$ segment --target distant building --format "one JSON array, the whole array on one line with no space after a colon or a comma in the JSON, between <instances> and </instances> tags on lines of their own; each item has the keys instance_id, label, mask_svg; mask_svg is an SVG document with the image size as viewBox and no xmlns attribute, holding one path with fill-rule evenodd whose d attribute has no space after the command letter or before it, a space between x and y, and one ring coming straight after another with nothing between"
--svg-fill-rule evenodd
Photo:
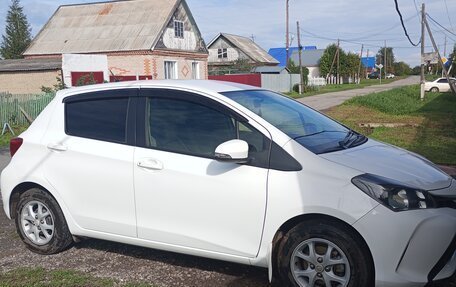
<instances>
[{"instance_id":1,"label":"distant building","mask_svg":"<svg viewBox=\"0 0 456 287\"><path fill-rule=\"evenodd\" d=\"M376 61L376 57L374 56L372 57L362 57L361 60L363 66L366 70L367 74L368 73L372 72L375 68Z\"/></svg>"},{"instance_id":2,"label":"distant building","mask_svg":"<svg viewBox=\"0 0 456 287\"><path fill-rule=\"evenodd\" d=\"M289 74L290 72L288 68L279 66L260 66L252 69L251 73L266 74Z\"/></svg>"},{"instance_id":3,"label":"distant building","mask_svg":"<svg viewBox=\"0 0 456 287\"><path fill-rule=\"evenodd\" d=\"M206 46L189 8L184 0L132 0L128 1L114 1L60 6L54 14L35 38L24 54L26 59L52 59L59 58L64 54L82 54L107 55L108 70L112 78L123 80L133 80L138 77L142 79L206 79L208 74L207 67L208 52ZM97 71L89 70L84 72L88 73Z\"/></svg>"},{"instance_id":4,"label":"distant building","mask_svg":"<svg viewBox=\"0 0 456 287\"><path fill-rule=\"evenodd\" d=\"M207 48L209 52L209 57L208 61L209 69L213 71L219 70L223 70L233 65L237 60L246 60L247 63L253 66L276 66L279 62L271 56L257 44L249 38L225 33L220 33L208 44Z\"/></svg>"},{"instance_id":5,"label":"distant building","mask_svg":"<svg viewBox=\"0 0 456 287\"><path fill-rule=\"evenodd\" d=\"M46 59L47 58L38 58L36 59L26 59L4 60L0 60L0 93L6 92L14 94L27 94L40 93L42 86L52 87L53 85L57 83L56 77L61 78L62 60L61 58Z\"/></svg>"},{"instance_id":6,"label":"distant building","mask_svg":"<svg viewBox=\"0 0 456 287\"><path fill-rule=\"evenodd\" d=\"M323 49L314 49L310 50L303 50L302 53L302 66L308 68L309 72L309 77L313 78L320 77L320 60L325 50ZM299 64L299 50L294 50L290 57L290 59L298 66Z\"/></svg>"},{"instance_id":7,"label":"distant building","mask_svg":"<svg viewBox=\"0 0 456 287\"><path fill-rule=\"evenodd\" d=\"M270 55L278 61L279 61L279 66L283 66L281 67L287 66L286 63L286 49L285 47L283 47L278 48L273 48L269 49L268 54ZM290 47L289 50L289 57L291 57L292 53L296 51L300 51L298 47ZM302 51L309 50L315 50L318 48L315 46L304 46Z\"/></svg>"}]
</instances>

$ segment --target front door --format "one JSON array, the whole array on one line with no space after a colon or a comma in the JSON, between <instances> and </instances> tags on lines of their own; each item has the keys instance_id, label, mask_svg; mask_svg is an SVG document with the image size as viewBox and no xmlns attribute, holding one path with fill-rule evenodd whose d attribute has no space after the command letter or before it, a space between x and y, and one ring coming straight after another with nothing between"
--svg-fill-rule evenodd
<instances>
[{"instance_id":1,"label":"front door","mask_svg":"<svg viewBox=\"0 0 456 287\"><path fill-rule=\"evenodd\" d=\"M144 105L144 127L139 124L138 137L143 144L135 150L134 159L135 166L134 171L138 234L138 238L164 243L203 250L247 257L255 257L259 249L265 215L269 150L270 140L250 124L240 122L223 105L202 96L184 92L169 90L146 89L141 91ZM237 138L245 140L249 143L251 162L247 164L223 163L213 159L215 149L220 143Z\"/></svg>"}]
</instances>

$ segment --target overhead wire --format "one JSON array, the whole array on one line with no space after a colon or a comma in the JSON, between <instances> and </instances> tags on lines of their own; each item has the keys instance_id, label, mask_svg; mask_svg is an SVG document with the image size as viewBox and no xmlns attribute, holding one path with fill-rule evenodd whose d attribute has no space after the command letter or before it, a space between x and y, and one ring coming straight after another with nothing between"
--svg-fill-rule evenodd
<instances>
[{"instance_id":1,"label":"overhead wire","mask_svg":"<svg viewBox=\"0 0 456 287\"><path fill-rule=\"evenodd\" d=\"M428 18L429 16L429 19L443 29L449 33L454 36L456 36L456 33L453 32L448 29L434 19L427 13L426 14Z\"/></svg>"},{"instance_id":2,"label":"overhead wire","mask_svg":"<svg viewBox=\"0 0 456 287\"><path fill-rule=\"evenodd\" d=\"M448 18L449 22L450 25L453 32L455 31L452 23L448 7L447 2L448 1L444 0L445 5Z\"/></svg>"},{"instance_id":3,"label":"overhead wire","mask_svg":"<svg viewBox=\"0 0 456 287\"><path fill-rule=\"evenodd\" d=\"M395 6L396 10L399 15L401 24L403 28L405 34L409 41L411 45L416 47L417 46L421 43L421 40L420 40L415 44L411 39L405 26L402 14L401 14L398 3L398 0L394 0L395 4Z\"/></svg>"}]
</instances>

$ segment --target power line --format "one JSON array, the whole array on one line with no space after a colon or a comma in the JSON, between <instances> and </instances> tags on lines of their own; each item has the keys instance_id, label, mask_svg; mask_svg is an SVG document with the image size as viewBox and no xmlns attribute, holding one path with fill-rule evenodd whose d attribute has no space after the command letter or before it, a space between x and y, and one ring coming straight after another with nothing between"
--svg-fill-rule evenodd
<instances>
[{"instance_id":1,"label":"power line","mask_svg":"<svg viewBox=\"0 0 456 287\"><path fill-rule=\"evenodd\" d=\"M447 2L448 1L444 0L445 5L448 18L452 31L455 31L453 26L452 23L450 15L448 8Z\"/></svg>"},{"instance_id":2,"label":"power line","mask_svg":"<svg viewBox=\"0 0 456 287\"><path fill-rule=\"evenodd\" d=\"M405 34L407 37L411 45L415 46L415 47L419 45L421 43L421 39L418 43L415 44L411 39L409 35L404 23L403 18L398 5L398 1L396 0L394 0L395 4L395 6L396 10L399 15L402 27L403 27Z\"/></svg>"},{"instance_id":3,"label":"power line","mask_svg":"<svg viewBox=\"0 0 456 287\"><path fill-rule=\"evenodd\" d=\"M456 36L456 34L452 32L448 29L435 20L428 14L426 12L426 14L430 19L432 21L446 31L451 34L455 36Z\"/></svg>"},{"instance_id":4,"label":"power line","mask_svg":"<svg viewBox=\"0 0 456 287\"><path fill-rule=\"evenodd\" d=\"M430 23L434 26L432 27L436 27L437 29L433 29L433 32L437 32L442 34L443 35L447 37L451 40L455 42L456 42L455 38L452 37L452 34L451 36L447 33L445 33L445 30L440 29L437 28L440 28L438 25L431 21Z\"/></svg>"}]
</instances>

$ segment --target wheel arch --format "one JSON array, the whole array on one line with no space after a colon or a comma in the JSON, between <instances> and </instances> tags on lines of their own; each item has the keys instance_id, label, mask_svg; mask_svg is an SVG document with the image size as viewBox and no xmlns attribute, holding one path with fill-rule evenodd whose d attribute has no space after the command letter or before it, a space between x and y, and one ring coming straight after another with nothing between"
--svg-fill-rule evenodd
<instances>
[{"instance_id":1,"label":"wheel arch","mask_svg":"<svg viewBox=\"0 0 456 287\"><path fill-rule=\"evenodd\" d=\"M55 198L55 197L48 189L37 183L29 181L18 184L13 190L12 190L9 201L9 210L11 219L14 219L16 215L15 211L21 195L27 191L34 188L37 188L42 190L48 194L60 205L59 201Z\"/></svg>"},{"instance_id":2,"label":"wheel arch","mask_svg":"<svg viewBox=\"0 0 456 287\"><path fill-rule=\"evenodd\" d=\"M332 216L324 214L314 213L309 214L302 214L291 218L282 224L273 237L271 254L270 257L272 265L272 274L277 275L278 275L277 267L278 251L280 243L284 239L286 234L293 228L299 224L310 221L323 221L329 223L335 224L337 226L342 226L351 232L360 241L367 252L369 257L371 270L374 272L374 279L376 274L375 267L373 258L372 253L367 243L363 237L353 226L342 220Z\"/></svg>"}]
</instances>

